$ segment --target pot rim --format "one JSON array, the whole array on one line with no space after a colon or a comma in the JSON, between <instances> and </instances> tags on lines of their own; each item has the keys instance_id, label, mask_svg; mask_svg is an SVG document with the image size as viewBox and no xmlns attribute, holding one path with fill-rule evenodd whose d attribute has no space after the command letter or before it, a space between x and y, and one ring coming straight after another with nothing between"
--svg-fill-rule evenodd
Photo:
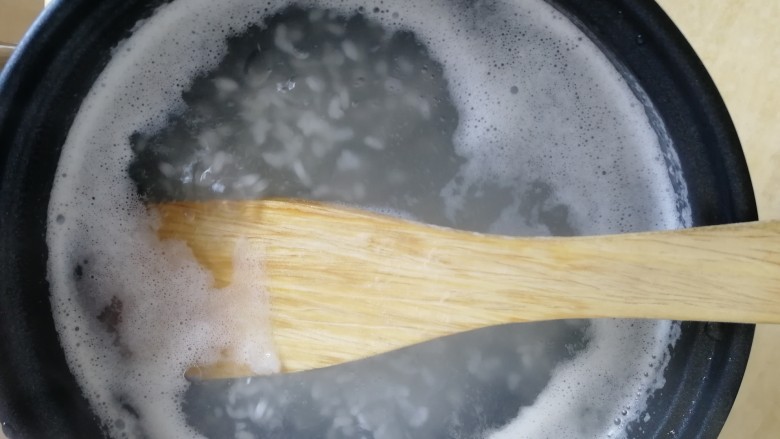
<instances>
[{"instance_id":1,"label":"pot rim","mask_svg":"<svg viewBox=\"0 0 780 439\"><path fill-rule=\"evenodd\" d=\"M44 9L0 75L0 248L6 249L0 256L0 358L13 360L0 362L0 419L12 421L4 427L9 437L95 437L105 435L66 365L49 310L45 263L45 222L48 196L61 146L76 112L66 104L78 101L77 93L85 93L110 57L111 45L129 35L136 21L167 0L130 1L58 0ZM735 129L717 89L696 54L666 14L655 3L626 0L548 0L579 23L648 93L675 145L691 197L694 225L757 220L756 206L748 171ZM697 349L686 353L677 348L672 360L703 376L693 386L680 377L678 389L667 386L652 399L689 410L659 412L657 426L651 437L661 437L672 430L687 437L715 438L722 427L738 390L750 351L754 326L683 323L686 335ZM46 364L59 368L55 374L43 370ZM46 111L67 108L63 114ZM47 114L61 114L56 118L46 118Z\"/></svg>"}]
</instances>

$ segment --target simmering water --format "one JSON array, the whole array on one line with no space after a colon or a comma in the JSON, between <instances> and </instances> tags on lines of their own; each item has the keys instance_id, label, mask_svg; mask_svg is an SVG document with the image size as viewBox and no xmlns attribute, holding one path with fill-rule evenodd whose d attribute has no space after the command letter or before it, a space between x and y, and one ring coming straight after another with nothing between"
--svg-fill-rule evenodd
<instances>
[{"instance_id":1,"label":"simmering water","mask_svg":"<svg viewBox=\"0 0 780 439\"><path fill-rule=\"evenodd\" d=\"M284 2L177 0L161 8L120 45L83 104L64 147L49 209L49 273L57 326L72 369L96 412L115 437L193 437L463 438L624 437L640 429L648 396L663 386L663 373L680 328L672 322L599 320L510 325L463 334L352 364L310 373L191 385L181 375L188 365L212 361L226 345L242 353L259 375L278 369L269 334L242 334L231 317L243 311L217 299L231 291L216 291L183 242L158 242L146 202L174 199L300 197L344 203L451 227L516 235L587 234L681 227L691 222L675 156L646 112L648 107L593 42L559 12L540 0L481 2L348 1ZM267 312L267 298L254 268L263 262L240 253L232 291L253 295L260 313Z\"/></svg>"}]
</instances>

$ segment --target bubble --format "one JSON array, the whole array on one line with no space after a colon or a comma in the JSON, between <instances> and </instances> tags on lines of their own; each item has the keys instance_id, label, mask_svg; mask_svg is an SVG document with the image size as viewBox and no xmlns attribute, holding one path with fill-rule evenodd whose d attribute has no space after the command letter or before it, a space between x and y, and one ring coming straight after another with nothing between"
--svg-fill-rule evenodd
<instances>
[{"instance_id":1,"label":"bubble","mask_svg":"<svg viewBox=\"0 0 780 439\"><path fill-rule=\"evenodd\" d=\"M214 321L203 306L214 293L209 274L203 271L183 244L157 242L152 226L154 221L126 171L134 155L130 139L139 133L164 129L171 115L186 107L182 94L196 78L214 68L227 52L226 36L238 34L290 5L286 2L176 0L161 7L123 42L87 97L66 140L51 198L47 237L55 319L71 368L97 413L115 437L142 427L152 437L188 438L198 436L186 422L179 403L188 384L181 373L185 365L211 358L214 348L231 339L230 309ZM390 30L413 33L441 66L458 114L455 136L457 175L440 187L431 188L453 222L466 222L473 213L493 210L466 208L479 194L493 189L506 195L491 221L493 232L536 234L597 233L686 226L685 202L674 193L668 164L675 165L673 153L664 150L642 102L605 55L564 16L542 1L499 2L462 8L445 1L421 2L392 0L392 15L374 7L372 18ZM492 437L571 437L579 419L570 414L583 412L571 395L588 394L604 411L605 424L628 402L641 411L653 389L660 388L676 326L667 322L604 322L594 324L589 336L592 344L575 361L560 366L536 403L503 428L492 433ZM158 168L162 174L187 178L220 193L234 188L213 176L233 158L212 156L211 169L187 170L167 161ZM402 97L408 91L399 77L409 73L409 64L379 60L371 64L387 92ZM280 95L289 96L302 90L323 91L327 83L322 77L289 77L274 84ZM293 28L276 33L273 45L294 59L305 60L311 55L298 49ZM363 59L356 40L347 40L325 61L334 67ZM343 131L343 142L355 137L369 154L390 149L387 140ZM314 185L307 163L267 154L269 164L290 165L300 180ZM234 182L241 190L265 191L269 183L262 177L248 174ZM257 371L275 368L261 334L255 347ZM358 1L323 1L316 4L348 15L362 5ZM645 364L648 354L660 357L647 377L628 376L634 364ZM241 83L221 80L211 84L226 99L240 91ZM433 417L425 407L410 411L409 422L422 426ZM263 287L244 280L240 288L264 304ZM262 145L273 128L256 125L251 129L252 140ZM361 158L355 153L336 160L345 171L354 171ZM338 120L346 108L340 95L333 101L331 119ZM399 185L409 177L406 169L392 170L392 181ZM220 133L209 133L197 141L210 145L220 141ZM401 216L411 215L388 206L377 206L373 209ZM430 113L419 101L411 100L421 119ZM622 426L599 426L617 437ZM311 14L311 21L325 21L324 15ZM267 80L261 68L254 80ZM357 185L354 199L366 195ZM616 390L609 379L625 384Z\"/></svg>"}]
</instances>

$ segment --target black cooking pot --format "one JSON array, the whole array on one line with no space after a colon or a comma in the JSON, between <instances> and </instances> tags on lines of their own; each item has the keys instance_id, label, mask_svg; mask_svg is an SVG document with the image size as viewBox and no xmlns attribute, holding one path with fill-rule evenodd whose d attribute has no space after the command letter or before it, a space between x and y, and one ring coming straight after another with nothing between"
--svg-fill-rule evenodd
<instances>
[{"instance_id":1,"label":"black cooking pot","mask_svg":"<svg viewBox=\"0 0 780 439\"><path fill-rule=\"evenodd\" d=\"M0 77L0 416L5 434L11 438L81 438L102 437L104 433L67 366L52 318L46 274L47 248L45 243L47 206L61 148L85 94L110 59L112 47L129 35L134 25L166 0L70 0L55 2L36 23ZM645 93L655 110L648 110L658 129L665 130L679 156L695 226L757 220L755 203L748 172L735 131L720 97L698 58L666 15L652 0L549 0L595 40L611 58L620 71L634 79L638 93ZM682 334L674 349L665 377L666 385L649 400L650 421L634 431L637 438L716 438L726 419L737 392L749 354L754 326L711 323L682 323Z\"/></svg>"}]
</instances>

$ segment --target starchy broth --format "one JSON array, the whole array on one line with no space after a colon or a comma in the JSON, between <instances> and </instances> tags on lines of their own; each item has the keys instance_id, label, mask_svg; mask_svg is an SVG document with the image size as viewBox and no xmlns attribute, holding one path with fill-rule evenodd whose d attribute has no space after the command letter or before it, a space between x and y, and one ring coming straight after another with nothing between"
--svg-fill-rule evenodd
<instances>
[{"instance_id":1,"label":"starchy broth","mask_svg":"<svg viewBox=\"0 0 780 439\"><path fill-rule=\"evenodd\" d=\"M691 219L674 154L630 84L591 40L560 12L540 0L486 2L346 1L288 2L177 0L160 8L119 45L82 105L64 146L49 206L49 276L55 320L70 366L96 413L113 437L195 437L209 429L187 419L188 383L181 373L190 365L212 362L225 347L239 353L258 375L276 372L279 367L269 332L246 337L236 316L245 312L220 297L236 293L253 297L261 314L269 309L258 271L262 257L238 248L235 280L228 290L217 290L184 243L157 240L148 200L293 196L339 202L447 226L517 235L590 234L687 226ZM229 436L247 438L284 428L318 428L322 437L530 437L627 437L626 425L643 418L648 397L664 385L663 374L680 327L672 322L599 320L489 329L343 368L295 390L282 378L231 383L223 407L210 408L209 418L232 423ZM510 408L504 415L473 415L497 406ZM501 385L502 399L490 400L491 388ZM287 419L280 410L298 411Z\"/></svg>"}]
</instances>

